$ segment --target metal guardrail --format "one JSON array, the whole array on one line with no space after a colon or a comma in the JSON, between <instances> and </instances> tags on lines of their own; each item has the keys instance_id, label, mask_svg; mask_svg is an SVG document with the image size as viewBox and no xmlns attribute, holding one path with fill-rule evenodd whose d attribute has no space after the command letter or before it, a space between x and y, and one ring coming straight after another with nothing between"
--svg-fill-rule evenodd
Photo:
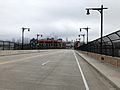
<instances>
[{"instance_id":1,"label":"metal guardrail","mask_svg":"<svg viewBox=\"0 0 120 90\"><path fill-rule=\"evenodd\" d=\"M22 44L20 43L16 43L8 41L0 41L0 50L21 50L22 48ZM32 49L30 46L30 44L24 44L24 50Z\"/></svg>"},{"instance_id":2,"label":"metal guardrail","mask_svg":"<svg viewBox=\"0 0 120 90\"><path fill-rule=\"evenodd\" d=\"M120 57L120 30L119 30L115 32L114 32L103 37L102 40L102 54L111 56ZM100 43L101 39L101 38L99 38L95 40L90 42L87 44L85 44L79 47L79 49L85 51L92 52L100 54L100 47L101 41Z\"/></svg>"},{"instance_id":3,"label":"metal guardrail","mask_svg":"<svg viewBox=\"0 0 120 90\"><path fill-rule=\"evenodd\" d=\"M14 45L15 43L14 42L6 41L0 41L0 50L14 50Z\"/></svg>"}]
</instances>

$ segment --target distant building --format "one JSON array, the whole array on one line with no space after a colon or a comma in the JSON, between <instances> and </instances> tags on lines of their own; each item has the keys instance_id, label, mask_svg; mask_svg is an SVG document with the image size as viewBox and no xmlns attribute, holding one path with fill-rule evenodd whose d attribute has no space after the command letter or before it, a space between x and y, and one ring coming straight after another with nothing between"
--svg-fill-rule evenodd
<instances>
[{"instance_id":1,"label":"distant building","mask_svg":"<svg viewBox=\"0 0 120 90\"><path fill-rule=\"evenodd\" d=\"M67 49L72 48L74 47L74 43L70 41L66 42L66 48L69 48Z\"/></svg>"},{"instance_id":2,"label":"distant building","mask_svg":"<svg viewBox=\"0 0 120 90\"><path fill-rule=\"evenodd\" d=\"M32 48L46 49L59 49L66 48L66 46L65 42L61 39L54 40L54 38L48 38L46 39L42 39L37 41L36 39L31 39L31 44Z\"/></svg>"}]
</instances>

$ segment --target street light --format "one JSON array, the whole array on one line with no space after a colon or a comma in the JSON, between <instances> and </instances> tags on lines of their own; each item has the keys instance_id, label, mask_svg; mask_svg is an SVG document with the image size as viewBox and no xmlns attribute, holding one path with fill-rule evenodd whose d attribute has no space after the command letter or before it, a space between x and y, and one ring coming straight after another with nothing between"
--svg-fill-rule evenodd
<instances>
[{"instance_id":1,"label":"street light","mask_svg":"<svg viewBox=\"0 0 120 90\"><path fill-rule=\"evenodd\" d=\"M81 39L82 38L79 38L79 43Z\"/></svg>"},{"instance_id":2,"label":"street light","mask_svg":"<svg viewBox=\"0 0 120 90\"><path fill-rule=\"evenodd\" d=\"M77 42L77 39L76 40Z\"/></svg>"},{"instance_id":3,"label":"street light","mask_svg":"<svg viewBox=\"0 0 120 90\"><path fill-rule=\"evenodd\" d=\"M85 34L81 34L77 36L80 36L78 37L83 36L83 45L85 41Z\"/></svg>"},{"instance_id":4,"label":"street light","mask_svg":"<svg viewBox=\"0 0 120 90\"><path fill-rule=\"evenodd\" d=\"M78 37L79 41L81 40L80 35L78 35L79 39Z\"/></svg>"},{"instance_id":5,"label":"street light","mask_svg":"<svg viewBox=\"0 0 120 90\"><path fill-rule=\"evenodd\" d=\"M37 34L37 45L38 43L38 37L41 36L42 38L42 34Z\"/></svg>"},{"instance_id":6,"label":"street light","mask_svg":"<svg viewBox=\"0 0 120 90\"><path fill-rule=\"evenodd\" d=\"M22 27L22 51L24 48L24 31L27 29L29 32L30 30L30 28L27 28Z\"/></svg>"},{"instance_id":7,"label":"street light","mask_svg":"<svg viewBox=\"0 0 120 90\"><path fill-rule=\"evenodd\" d=\"M88 29L91 29L87 27L88 28L80 28L80 33L82 30L83 29L87 31L87 45L88 43Z\"/></svg>"},{"instance_id":8,"label":"street light","mask_svg":"<svg viewBox=\"0 0 120 90\"><path fill-rule=\"evenodd\" d=\"M96 10L100 12L101 16L101 41L100 48L100 52L102 55L102 43L103 31L103 10L105 9L109 9L107 8L103 8L103 5L101 5L101 8L86 8L87 12L86 14L89 15L90 14L90 10Z\"/></svg>"}]
</instances>

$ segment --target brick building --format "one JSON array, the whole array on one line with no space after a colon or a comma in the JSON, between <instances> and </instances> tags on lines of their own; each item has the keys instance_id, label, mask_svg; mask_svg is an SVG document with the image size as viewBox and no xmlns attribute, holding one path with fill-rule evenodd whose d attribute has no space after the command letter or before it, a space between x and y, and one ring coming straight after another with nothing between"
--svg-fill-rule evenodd
<instances>
[{"instance_id":1,"label":"brick building","mask_svg":"<svg viewBox=\"0 0 120 90\"><path fill-rule=\"evenodd\" d=\"M54 40L54 38L49 38L40 40L37 41L36 39L32 39L31 41L31 45L35 45L31 47L35 48L46 49L59 49L66 48L66 43L61 39Z\"/></svg>"}]
</instances>

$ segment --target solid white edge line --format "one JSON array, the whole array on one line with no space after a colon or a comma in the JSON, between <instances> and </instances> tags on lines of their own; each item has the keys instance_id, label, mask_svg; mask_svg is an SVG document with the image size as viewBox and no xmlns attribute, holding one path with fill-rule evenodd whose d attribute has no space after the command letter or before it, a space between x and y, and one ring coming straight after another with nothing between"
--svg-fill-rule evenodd
<instances>
[{"instance_id":1,"label":"solid white edge line","mask_svg":"<svg viewBox=\"0 0 120 90\"><path fill-rule=\"evenodd\" d=\"M77 64L79 68L79 70L81 74L83 80L86 90L89 90L89 87L84 75L84 74L80 65L77 57L75 53L75 51L73 51Z\"/></svg>"}]
</instances>

